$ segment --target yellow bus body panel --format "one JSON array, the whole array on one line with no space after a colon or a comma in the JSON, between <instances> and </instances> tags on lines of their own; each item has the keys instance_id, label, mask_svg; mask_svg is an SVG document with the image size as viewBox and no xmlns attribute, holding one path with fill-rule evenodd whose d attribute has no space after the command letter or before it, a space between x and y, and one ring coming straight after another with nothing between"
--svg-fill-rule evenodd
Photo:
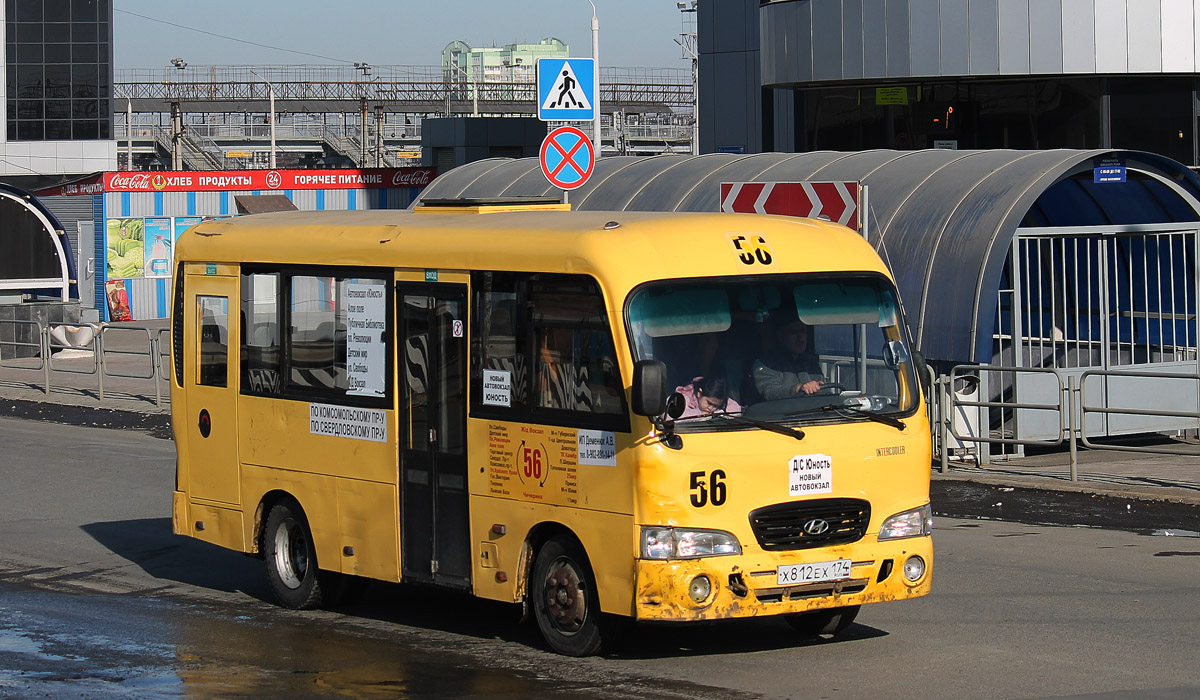
<instances>
[{"instance_id":1,"label":"yellow bus body panel","mask_svg":"<svg viewBox=\"0 0 1200 700\"><path fill-rule=\"evenodd\" d=\"M880 542L875 539L884 518L929 503L930 444L923 401L901 430L871 422L806 426L804 441L759 430L682 434L682 450L663 447L646 418L630 415L631 433L616 432L616 466L581 465L572 450L578 429L468 417L468 477L473 593L484 598L514 602L527 593L531 534L551 527L572 533L585 548L604 611L647 620L701 620L776 614L921 596L930 590L933 547L929 537ZM814 220L760 215L617 212L523 211L520 207L503 210L292 212L202 222L179 238L177 256L189 274L239 275L239 262L379 268L386 279L420 281L436 270L439 282L469 283L472 270L585 274L596 279L604 296L627 401L634 367L623 315L627 298L641 283L669 279L844 271L890 274L869 243L845 227ZM264 502L282 493L295 498L305 511L322 568L391 581L400 581L399 487L397 474L399 419L395 403L387 411L387 441L381 443L309 434L308 402L239 395L237 401L241 507L238 537L228 536L222 520L220 545L257 553ZM867 498L873 507L865 538L850 545L799 551L766 551L757 544L747 517L755 507L788 501L788 460L807 453L831 455L836 478L830 497ZM732 531L742 545L742 555L650 562L639 557L641 525L694 527ZM852 558L853 581L866 580L865 588L812 597L798 587L779 589L773 576L778 565ZM728 497L721 506L692 506L690 474L724 470ZM214 518L215 509L182 490L175 493L173 509L175 532L205 538L193 526L200 512ZM516 457L523 441L536 441L548 458L546 480L524 480ZM189 470L204 467L191 461L185 428L194 417L174 414L180 484L186 485ZM770 264L747 265L733 242L739 236L761 236L770 246ZM691 580L702 573L713 582L711 598L696 604L687 595ZM914 553L928 566L920 581L904 583L902 563ZM172 382L172 406L185 406L185 390ZM879 580L885 561L893 562L890 575Z\"/></svg>"}]
</instances>

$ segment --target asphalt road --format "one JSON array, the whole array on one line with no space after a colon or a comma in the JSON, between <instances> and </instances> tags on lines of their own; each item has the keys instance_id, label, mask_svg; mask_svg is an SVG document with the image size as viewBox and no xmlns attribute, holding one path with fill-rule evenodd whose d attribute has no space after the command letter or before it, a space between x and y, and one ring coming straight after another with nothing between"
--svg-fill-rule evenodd
<instances>
[{"instance_id":1,"label":"asphalt road","mask_svg":"<svg viewBox=\"0 0 1200 700\"><path fill-rule=\"evenodd\" d=\"M948 518L936 519L935 593L919 601L867 607L844 640L804 642L777 620L754 620L699 627L636 627L618 653L603 658L565 659L543 651L535 630L518 624L511 607L407 586L373 583L358 604L337 611L290 612L271 605L261 562L170 534L173 451L171 443L131 429L109 430L0 418L0 697L345 697L459 697L706 698L752 696L787 698L1191 698L1200 696L1200 599L1197 595L1200 538L1157 536L1130 531Z\"/></svg>"}]
</instances>

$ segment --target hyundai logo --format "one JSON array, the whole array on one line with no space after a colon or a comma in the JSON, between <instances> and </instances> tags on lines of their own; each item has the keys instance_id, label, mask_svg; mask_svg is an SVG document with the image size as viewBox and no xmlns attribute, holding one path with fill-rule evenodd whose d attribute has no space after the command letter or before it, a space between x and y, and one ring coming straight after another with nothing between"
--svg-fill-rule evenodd
<instances>
[{"instance_id":1,"label":"hyundai logo","mask_svg":"<svg viewBox=\"0 0 1200 700\"><path fill-rule=\"evenodd\" d=\"M817 536L827 533L830 529L830 524L824 519L815 518L806 522L803 526L803 531L806 535Z\"/></svg>"}]
</instances>

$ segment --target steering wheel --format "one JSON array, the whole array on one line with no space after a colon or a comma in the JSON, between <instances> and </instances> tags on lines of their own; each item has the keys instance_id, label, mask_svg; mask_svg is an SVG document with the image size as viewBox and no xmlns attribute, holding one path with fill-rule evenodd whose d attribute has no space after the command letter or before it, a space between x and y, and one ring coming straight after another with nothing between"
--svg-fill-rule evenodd
<instances>
[{"instance_id":1,"label":"steering wheel","mask_svg":"<svg viewBox=\"0 0 1200 700\"><path fill-rule=\"evenodd\" d=\"M815 396L831 396L840 394L847 389L843 384L835 382L829 382L822 385L820 389L812 395Z\"/></svg>"}]
</instances>

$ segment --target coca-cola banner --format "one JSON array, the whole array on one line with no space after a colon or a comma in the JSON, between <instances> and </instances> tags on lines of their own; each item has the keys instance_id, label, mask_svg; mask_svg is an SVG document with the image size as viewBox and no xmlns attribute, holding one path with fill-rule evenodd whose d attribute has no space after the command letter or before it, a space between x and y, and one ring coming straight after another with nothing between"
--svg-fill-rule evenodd
<instances>
[{"instance_id":1,"label":"coca-cola banner","mask_svg":"<svg viewBox=\"0 0 1200 700\"><path fill-rule=\"evenodd\" d=\"M436 167L407 167L384 169L278 170L194 171L134 172L105 172L99 179L48 188L34 193L40 196L83 194L97 194L101 192L251 191L333 189L374 189L424 187L436 176Z\"/></svg>"},{"instance_id":2,"label":"coca-cola banner","mask_svg":"<svg viewBox=\"0 0 1200 700\"><path fill-rule=\"evenodd\" d=\"M144 173L112 172L103 174L105 192L236 191L261 190L351 189L373 189L407 187L422 187L428 184L436 174L436 168L399 168L393 169L281 170L199 171L177 171Z\"/></svg>"}]
</instances>

